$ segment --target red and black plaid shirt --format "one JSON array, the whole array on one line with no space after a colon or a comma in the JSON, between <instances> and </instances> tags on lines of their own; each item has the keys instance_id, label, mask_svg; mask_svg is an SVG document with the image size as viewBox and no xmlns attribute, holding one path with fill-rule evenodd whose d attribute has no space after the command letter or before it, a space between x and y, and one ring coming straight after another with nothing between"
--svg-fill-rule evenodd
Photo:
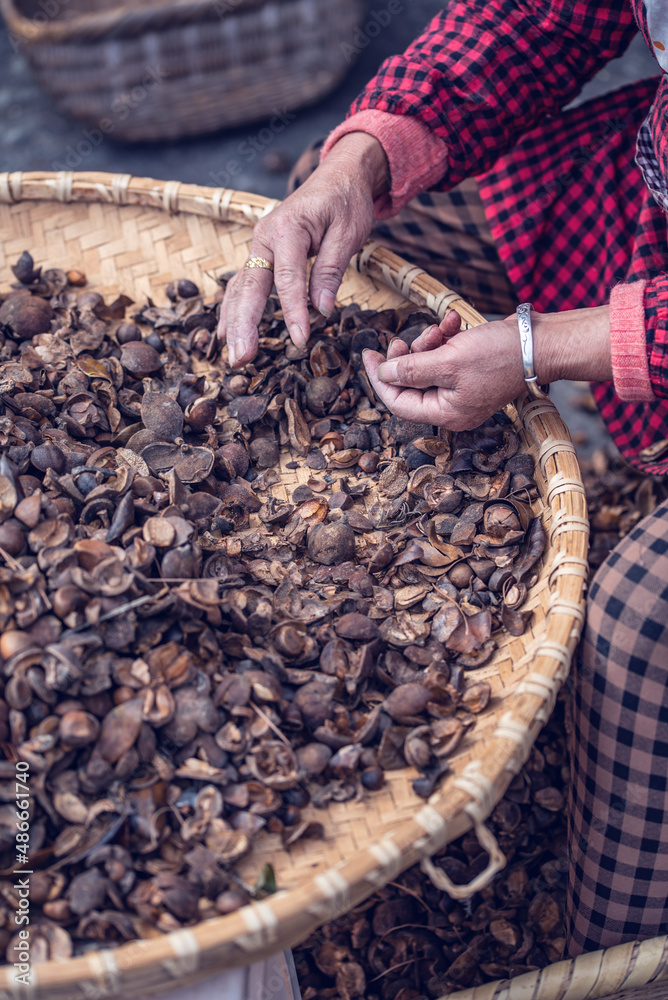
<instances>
[{"instance_id":1,"label":"red and black plaid shirt","mask_svg":"<svg viewBox=\"0 0 668 1000\"><path fill-rule=\"evenodd\" d=\"M623 88L568 111L562 110L605 63L623 53L638 28L662 63L668 58L668 38L649 38L646 7L641 0L452 0L403 55L387 59L351 108L351 113L371 108L396 114L416 116L448 145L448 169L438 186L447 190L469 176L476 176L498 250L519 297L543 312L605 304L615 283L646 278L645 303L649 371L656 400L650 403L623 403L610 382L593 386L600 410L620 451L635 466L653 475L668 475L668 440L664 458L661 442L668 439L668 217L649 190L635 161L637 131L646 118L655 173L668 191L668 80L662 75Z\"/></svg>"}]
</instances>

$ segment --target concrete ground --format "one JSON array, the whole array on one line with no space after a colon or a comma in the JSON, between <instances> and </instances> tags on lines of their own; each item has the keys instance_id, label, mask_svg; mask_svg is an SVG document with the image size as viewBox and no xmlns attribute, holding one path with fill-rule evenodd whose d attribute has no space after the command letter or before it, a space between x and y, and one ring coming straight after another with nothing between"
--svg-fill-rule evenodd
<instances>
[{"instance_id":1,"label":"concrete ground","mask_svg":"<svg viewBox=\"0 0 668 1000\"><path fill-rule=\"evenodd\" d=\"M35 81L22 50L4 32L0 32L0 122L2 133L0 148L0 171L76 169L108 171L248 190L274 197L283 197L288 170L303 148L314 139L325 135L345 116L348 105L386 56L403 50L442 6L439 0L403 0L402 8L362 51L341 86L319 103L299 110L285 129L266 142L267 130L264 122L195 139L167 143L120 144L108 136L82 158L76 150L87 150L81 124L60 114ZM580 101L658 72L658 66L639 35L622 58L609 63L583 90ZM597 419L571 407L572 387L560 384L554 390L555 398L573 431L588 435L593 445L603 440ZM231 178L225 168L231 159L240 164L242 170ZM371 3L368 16L377 8ZM388 6L379 0L378 9Z\"/></svg>"}]
</instances>

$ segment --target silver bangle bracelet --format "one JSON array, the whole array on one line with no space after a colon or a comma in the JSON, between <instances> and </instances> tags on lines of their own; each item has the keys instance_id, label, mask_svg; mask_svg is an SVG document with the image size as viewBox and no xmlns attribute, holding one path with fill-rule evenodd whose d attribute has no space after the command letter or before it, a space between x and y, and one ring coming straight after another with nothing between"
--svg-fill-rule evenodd
<instances>
[{"instance_id":1,"label":"silver bangle bracelet","mask_svg":"<svg viewBox=\"0 0 668 1000\"><path fill-rule=\"evenodd\" d=\"M533 332L531 318L532 303L521 303L516 310L520 340L525 381L530 394L537 398L543 398L549 395L549 385L540 385L535 374L533 356Z\"/></svg>"}]
</instances>

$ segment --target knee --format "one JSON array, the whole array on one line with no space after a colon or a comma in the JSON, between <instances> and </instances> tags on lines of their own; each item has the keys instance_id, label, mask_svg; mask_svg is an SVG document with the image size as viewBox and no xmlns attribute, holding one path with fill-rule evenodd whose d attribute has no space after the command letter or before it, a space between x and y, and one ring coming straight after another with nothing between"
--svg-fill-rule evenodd
<instances>
[{"instance_id":1,"label":"knee","mask_svg":"<svg viewBox=\"0 0 668 1000\"><path fill-rule=\"evenodd\" d=\"M582 680L592 680L593 672L604 673L609 660L615 621L619 620L622 614L624 598L623 588L617 568L616 549L598 569L590 584L586 602L586 613L580 652L580 675Z\"/></svg>"},{"instance_id":2,"label":"knee","mask_svg":"<svg viewBox=\"0 0 668 1000\"><path fill-rule=\"evenodd\" d=\"M664 505L645 518L616 546L595 574L589 592L581 652L583 679L588 679L603 691L606 679L623 688L661 677L665 684L665 665L668 660L668 506Z\"/></svg>"}]
</instances>

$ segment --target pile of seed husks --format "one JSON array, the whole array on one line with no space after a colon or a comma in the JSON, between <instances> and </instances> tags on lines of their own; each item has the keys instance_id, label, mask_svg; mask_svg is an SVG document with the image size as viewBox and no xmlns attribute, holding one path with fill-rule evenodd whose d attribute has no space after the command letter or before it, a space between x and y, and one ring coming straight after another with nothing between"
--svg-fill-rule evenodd
<instances>
[{"instance_id":1,"label":"pile of seed husks","mask_svg":"<svg viewBox=\"0 0 668 1000\"><path fill-rule=\"evenodd\" d=\"M537 574L545 536L529 505L536 495L532 458L518 452L519 438L503 413L476 430L452 435L395 419L375 400L360 360L363 348L385 349L391 336L412 341L435 317L414 307L377 313L352 306L313 320L310 342L300 351L289 342L277 300L271 298L262 322L259 354L243 373L231 373L222 360L215 332L220 294L207 303L191 280L169 285L166 304L136 304L124 296L106 303L78 271L39 270L26 252L13 269L18 282L0 305L0 749L0 871L15 867L14 767L17 759L29 765L33 961L167 931L240 906L254 890L244 885L233 867L264 831L280 835L285 845L328 833L300 810L363 796L382 786L386 770L414 765L415 792L428 797L490 697L490 686L475 679L505 633L521 635L529 615L521 606ZM12 955L13 880L0 885L0 943ZM279 459L291 449L283 467L296 483L282 493ZM300 486L293 470L307 468Z\"/></svg>"},{"instance_id":2,"label":"pile of seed husks","mask_svg":"<svg viewBox=\"0 0 668 1000\"><path fill-rule=\"evenodd\" d=\"M570 780L569 747L571 682L569 677L553 715L537 739L526 765L515 779L488 821L509 863L488 887L461 904L435 888L419 867L412 868L354 910L322 928L294 951L303 1000L428 1000L493 981L507 979L548 966L564 957L564 907L568 873L566 805ZM644 477L601 447L590 458L579 458L586 490L591 526L589 561L592 576L620 539L668 496L668 479ZM485 867L488 859L472 832L450 845L434 860L458 884L467 884Z\"/></svg>"},{"instance_id":3,"label":"pile of seed husks","mask_svg":"<svg viewBox=\"0 0 668 1000\"><path fill-rule=\"evenodd\" d=\"M294 951L303 1000L430 1000L487 982L514 977L561 960L564 944L564 903L567 878L565 806L569 771L565 727L567 698L561 697L554 714L538 737L527 762L487 822L509 863L488 887L464 902L457 902L438 889L416 865L353 910L318 930ZM489 859L472 831L447 847L434 861L457 884L467 884L485 868Z\"/></svg>"}]
</instances>

